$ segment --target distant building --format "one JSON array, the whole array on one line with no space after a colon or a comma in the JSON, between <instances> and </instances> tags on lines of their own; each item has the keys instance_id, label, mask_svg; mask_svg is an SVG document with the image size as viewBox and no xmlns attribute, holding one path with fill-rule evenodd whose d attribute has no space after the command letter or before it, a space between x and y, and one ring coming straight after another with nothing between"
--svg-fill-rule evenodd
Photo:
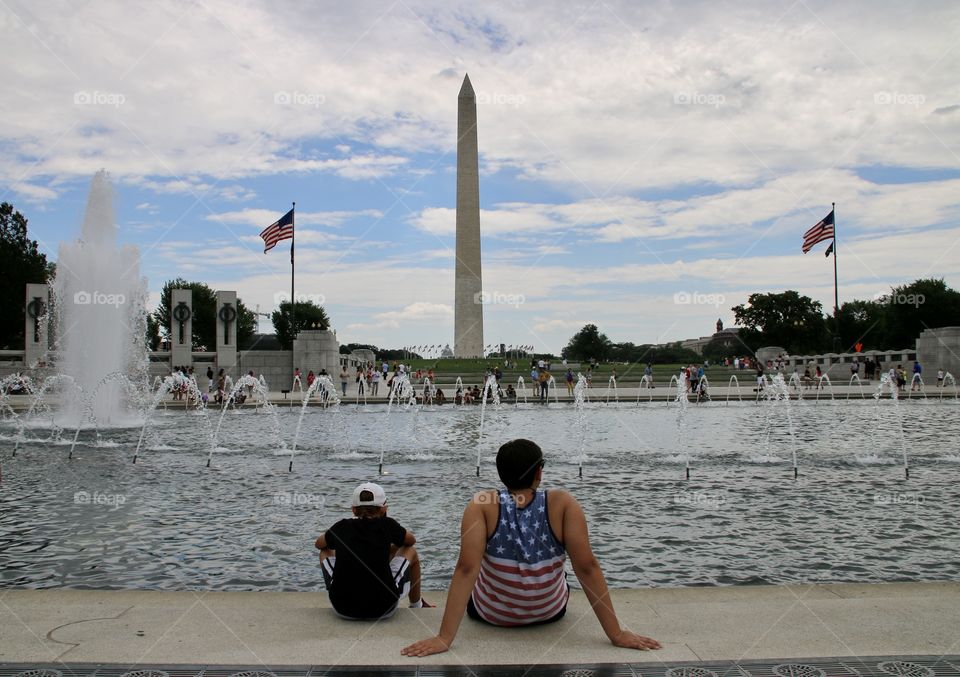
<instances>
[{"instance_id":1,"label":"distant building","mask_svg":"<svg viewBox=\"0 0 960 677\"><path fill-rule=\"evenodd\" d=\"M702 355L705 346L714 341L718 341L731 350L731 354L744 351L736 349L739 344L737 337L740 327L729 327L716 332L709 336L705 336L697 338L687 339L680 342L681 347L692 350Z\"/></svg>"}]
</instances>

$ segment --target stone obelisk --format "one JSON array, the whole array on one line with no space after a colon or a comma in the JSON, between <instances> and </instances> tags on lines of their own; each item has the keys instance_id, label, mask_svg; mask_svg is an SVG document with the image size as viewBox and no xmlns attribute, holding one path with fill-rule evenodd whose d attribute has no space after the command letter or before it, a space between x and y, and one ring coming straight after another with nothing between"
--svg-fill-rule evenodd
<instances>
[{"instance_id":1,"label":"stone obelisk","mask_svg":"<svg viewBox=\"0 0 960 677\"><path fill-rule=\"evenodd\" d=\"M456 198L455 328L454 356L458 358L471 358L484 356L480 226L478 152L476 95L466 74L458 98L457 190Z\"/></svg>"}]
</instances>

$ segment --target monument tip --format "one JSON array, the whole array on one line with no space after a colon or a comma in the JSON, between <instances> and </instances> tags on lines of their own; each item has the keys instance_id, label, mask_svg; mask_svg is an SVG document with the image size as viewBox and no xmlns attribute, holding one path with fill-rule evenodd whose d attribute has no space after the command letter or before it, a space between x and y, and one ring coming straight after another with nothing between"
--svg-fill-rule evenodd
<instances>
[{"instance_id":1,"label":"monument tip","mask_svg":"<svg viewBox=\"0 0 960 677\"><path fill-rule=\"evenodd\" d=\"M465 75L459 95L460 98L475 98L475 94L471 83L468 74Z\"/></svg>"}]
</instances>

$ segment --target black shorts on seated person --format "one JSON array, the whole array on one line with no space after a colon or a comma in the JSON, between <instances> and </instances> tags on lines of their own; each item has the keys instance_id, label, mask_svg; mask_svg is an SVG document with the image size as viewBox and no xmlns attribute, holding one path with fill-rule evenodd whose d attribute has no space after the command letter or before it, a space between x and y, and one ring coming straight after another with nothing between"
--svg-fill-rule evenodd
<instances>
[{"instance_id":1,"label":"black shorts on seated person","mask_svg":"<svg viewBox=\"0 0 960 677\"><path fill-rule=\"evenodd\" d=\"M531 627L553 623L562 619L565 615L567 606L566 604L553 616L547 619L541 620L518 626L502 626L491 623L480 616L474 604L471 596L468 600L466 612L469 618L495 627Z\"/></svg>"}]
</instances>

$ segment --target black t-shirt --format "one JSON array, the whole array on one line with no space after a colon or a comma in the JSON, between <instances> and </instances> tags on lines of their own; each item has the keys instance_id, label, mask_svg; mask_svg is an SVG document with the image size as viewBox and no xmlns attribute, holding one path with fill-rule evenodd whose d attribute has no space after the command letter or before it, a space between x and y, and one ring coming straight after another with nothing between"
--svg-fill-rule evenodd
<instances>
[{"instance_id":1,"label":"black t-shirt","mask_svg":"<svg viewBox=\"0 0 960 677\"><path fill-rule=\"evenodd\" d=\"M402 546L407 530L390 517L384 517L344 519L334 524L325 534L326 546L336 551L333 579L329 592L331 603L340 614L356 618L378 618L390 610L398 602L399 594L390 569L390 545Z\"/></svg>"}]
</instances>

